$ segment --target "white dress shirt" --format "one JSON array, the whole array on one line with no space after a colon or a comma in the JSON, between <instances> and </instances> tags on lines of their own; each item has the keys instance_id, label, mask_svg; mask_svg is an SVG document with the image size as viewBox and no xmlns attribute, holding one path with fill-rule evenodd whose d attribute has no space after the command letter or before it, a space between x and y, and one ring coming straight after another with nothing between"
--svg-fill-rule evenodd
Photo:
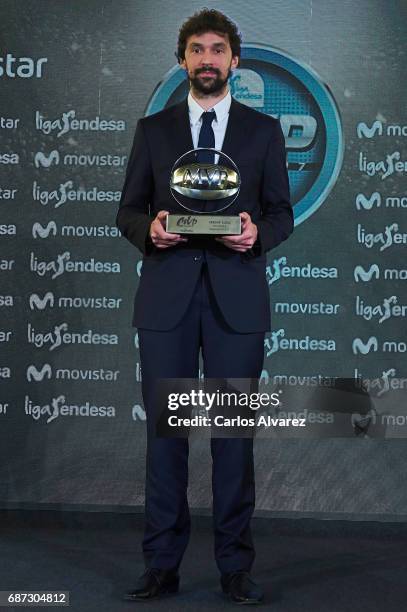
<instances>
[{"instance_id":1,"label":"white dress shirt","mask_svg":"<svg viewBox=\"0 0 407 612\"><path fill-rule=\"evenodd\" d=\"M206 110L209 111L215 111L216 117L212 123L215 139L215 149L221 150L223 143L229 116L229 112L231 103L231 95L229 90L225 97L214 106ZM193 144L194 148L198 147L199 134L202 123L202 113L206 111L204 110L189 92L188 99L189 115Z\"/></svg>"}]
</instances>

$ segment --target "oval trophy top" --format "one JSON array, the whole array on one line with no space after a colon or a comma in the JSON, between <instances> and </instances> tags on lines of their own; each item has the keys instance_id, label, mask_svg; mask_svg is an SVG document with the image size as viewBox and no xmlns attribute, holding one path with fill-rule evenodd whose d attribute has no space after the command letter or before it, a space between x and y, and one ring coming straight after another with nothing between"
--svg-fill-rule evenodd
<instances>
[{"instance_id":1,"label":"oval trophy top","mask_svg":"<svg viewBox=\"0 0 407 612\"><path fill-rule=\"evenodd\" d=\"M231 206L239 194L241 183L240 173L234 161L224 153L213 148L197 148L186 152L176 160L171 170L170 187L172 195L179 205L190 212L201 214L214 214L222 212ZM201 162L197 160L200 152L211 152L218 163ZM202 210L203 201L220 202L214 211L213 204L210 210Z\"/></svg>"}]
</instances>

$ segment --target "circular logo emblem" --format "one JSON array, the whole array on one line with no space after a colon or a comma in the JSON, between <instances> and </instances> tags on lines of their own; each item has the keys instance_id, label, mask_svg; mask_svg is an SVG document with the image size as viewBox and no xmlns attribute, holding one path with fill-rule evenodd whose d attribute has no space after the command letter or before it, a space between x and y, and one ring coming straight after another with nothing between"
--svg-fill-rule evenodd
<instances>
[{"instance_id":1,"label":"circular logo emblem","mask_svg":"<svg viewBox=\"0 0 407 612\"><path fill-rule=\"evenodd\" d=\"M233 72L230 81L231 95L240 102L279 119L285 138L291 195L296 226L309 217L322 205L337 179L343 160L344 141L339 111L330 91L313 69L281 50L263 45L249 44L243 45L240 67ZM156 88L147 106L146 115L152 114L184 100L188 93L188 83L185 72L177 65L170 70Z\"/></svg>"}]
</instances>

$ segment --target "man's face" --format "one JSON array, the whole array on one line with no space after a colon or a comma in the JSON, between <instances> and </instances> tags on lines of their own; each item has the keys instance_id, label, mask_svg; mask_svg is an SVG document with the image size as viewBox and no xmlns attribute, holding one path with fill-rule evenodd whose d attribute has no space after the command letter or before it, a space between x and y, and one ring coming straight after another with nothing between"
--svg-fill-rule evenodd
<instances>
[{"instance_id":1,"label":"man's face","mask_svg":"<svg viewBox=\"0 0 407 612\"><path fill-rule=\"evenodd\" d=\"M232 56L232 51L230 45L228 36L217 34L213 32L208 32L200 35L193 35L188 38L185 53L185 59L180 62L181 66L186 69L193 88L198 92L204 95L210 95L221 93L225 86L230 75L231 70L237 67L239 60L238 56Z\"/></svg>"}]
</instances>

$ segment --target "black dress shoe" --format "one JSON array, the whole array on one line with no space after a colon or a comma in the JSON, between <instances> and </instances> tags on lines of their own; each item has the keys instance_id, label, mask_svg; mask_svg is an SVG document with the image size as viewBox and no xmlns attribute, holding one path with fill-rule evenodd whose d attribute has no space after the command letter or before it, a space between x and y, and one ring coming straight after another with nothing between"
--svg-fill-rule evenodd
<instances>
[{"instance_id":1,"label":"black dress shoe","mask_svg":"<svg viewBox=\"0 0 407 612\"><path fill-rule=\"evenodd\" d=\"M254 582L247 571L237 571L230 573L221 575L221 584L223 593L229 596L234 603L243 604L258 604L262 602L264 597L262 589Z\"/></svg>"},{"instance_id":2,"label":"black dress shoe","mask_svg":"<svg viewBox=\"0 0 407 612\"><path fill-rule=\"evenodd\" d=\"M135 589L126 593L123 599L135 601L146 600L178 592L179 588L179 576L176 570L166 570L155 568L148 568L139 578Z\"/></svg>"}]
</instances>

